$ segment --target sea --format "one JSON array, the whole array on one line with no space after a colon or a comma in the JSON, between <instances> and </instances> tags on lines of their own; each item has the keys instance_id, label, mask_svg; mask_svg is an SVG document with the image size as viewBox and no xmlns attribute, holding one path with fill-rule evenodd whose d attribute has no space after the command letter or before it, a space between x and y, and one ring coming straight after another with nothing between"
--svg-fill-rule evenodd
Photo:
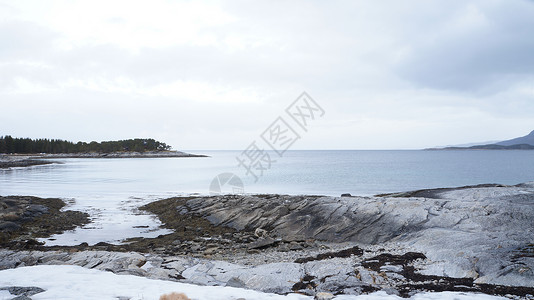
<instances>
[{"instance_id":1,"label":"sea","mask_svg":"<svg viewBox=\"0 0 534 300\"><path fill-rule=\"evenodd\" d=\"M192 150L187 152L207 155L207 157L165 158L84 158L54 159L54 164L22 168L0 169L0 195L28 195L42 197L60 197L68 203L67 209L89 212L93 222L87 226L43 240L49 245L74 245L84 242L92 244L102 241L113 243L119 243L129 237L152 237L169 232L161 227L156 217L136 209L141 205L160 199L177 196L227 194L253 194L268 193L302 195L318 195L339 196L345 193L361 196L434 188L453 187L488 183L513 184L534 181L534 151L520 150L450 150L436 151L414 150L385 150L381 151L363 150L290 150L280 154L273 152L213 151Z\"/></svg>"}]
</instances>

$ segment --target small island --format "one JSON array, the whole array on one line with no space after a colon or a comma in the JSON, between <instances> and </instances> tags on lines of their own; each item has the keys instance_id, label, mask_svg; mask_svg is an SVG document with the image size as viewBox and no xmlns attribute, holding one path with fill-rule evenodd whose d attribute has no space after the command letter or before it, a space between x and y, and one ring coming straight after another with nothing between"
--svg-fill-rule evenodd
<instances>
[{"instance_id":1,"label":"small island","mask_svg":"<svg viewBox=\"0 0 534 300\"><path fill-rule=\"evenodd\" d=\"M151 138L140 138L124 140L96 142L81 142L74 143L70 141L55 139L46 139L14 138L8 135L4 136L0 136L0 168L23 167L54 163L47 160L49 158L143 158L166 157L207 157L204 155L191 154L179 151L173 151L171 146Z\"/></svg>"}]
</instances>

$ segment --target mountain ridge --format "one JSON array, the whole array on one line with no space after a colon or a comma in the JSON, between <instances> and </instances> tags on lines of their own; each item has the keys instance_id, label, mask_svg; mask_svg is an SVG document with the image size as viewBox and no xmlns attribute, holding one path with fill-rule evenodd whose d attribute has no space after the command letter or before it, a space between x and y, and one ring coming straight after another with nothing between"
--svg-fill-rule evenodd
<instances>
[{"instance_id":1,"label":"mountain ridge","mask_svg":"<svg viewBox=\"0 0 534 300\"><path fill-rule=\"evenodd\" d=\"M534 130L528 134L524 136L520 137L493 143L489 144L484 144L468 146L455 146L441 147L425 149L426 150L534 150Z\"/></svg>"},{"instance_id":2,"label":"mountain ridge","mask_svg":"<svg viewBox=\"0 0 534 300\"><path fill-rule=\"evenodd\" d=\"M520 144L526 144L533 145L534 147L534 130L529 133L529 134L522 137L520 137L495 143L496 145L507 146L515 145Z\"/></svg>"}]
</instances>

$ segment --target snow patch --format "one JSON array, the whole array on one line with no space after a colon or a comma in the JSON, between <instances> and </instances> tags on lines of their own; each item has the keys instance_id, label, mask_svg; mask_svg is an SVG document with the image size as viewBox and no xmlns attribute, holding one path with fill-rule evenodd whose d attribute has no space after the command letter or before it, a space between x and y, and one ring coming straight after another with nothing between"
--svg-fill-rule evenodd
<instances>
[{"instance_id":1,"label":"snow patch","mask_svg":"<svg viewBox=\"0 0 534 300\"><path fill-rule=\"evenodd\" d=\"M229 287L203 286L160 280L156 280L130 275L119 275L108 272L68 265L42 265L4 270L0 271L0 287L15 286L37 286L47 291L31 296L33 300L48 299L86 299L115 300L122 298L133 300L159 299L160 295L175 292L185 293L190 299L215 300L234 300L240 298L248 300L278 299L291 300L311 300L312 297L296 294L282 295L263 293L250 290ZM507 298L479 294L450 292L442 292L440 293L422 293L412 296L411 300L434 300L451 299L466 300L470 299L477 300L494 300ZM393 295L388 295L384 292L377 292L372 294L356 296L343 295L334 298L338 300L400 300L404 299ZM10 299L14 297L6 291L0 291L0 299Z\"/></svg>"}]
</instances>

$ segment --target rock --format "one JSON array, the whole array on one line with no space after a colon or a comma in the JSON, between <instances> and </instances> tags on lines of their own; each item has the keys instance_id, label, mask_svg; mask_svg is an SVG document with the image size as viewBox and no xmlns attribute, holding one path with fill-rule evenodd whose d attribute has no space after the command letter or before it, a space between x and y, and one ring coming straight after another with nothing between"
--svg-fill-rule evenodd
<instances>
[{"instance_id":1,"label":"rock","mask_svg":"<svg viewBox=\"0 0 534 300\"><path fill-rule=\"evenodd\" d=\"M294 242L290 242L288 246L289 250L295 251L299 250L302 250L303 248L303 247L300 243L293 241Z\"/></svg>"},{"instance_id":2,"label":"rock","mask_svg":"<svg viewBox=\"0 0 534 300\"><path fill-rule=\"evenodd\" d=\"M213 247L209 248L204 251L204 255L212 255L216 253L219 249L218 247Z\"/></svg>"},{"instance_id":3,"label":"rock","mask_svg":"<svg viewBox=\"0 0 534 300\"><path fill-rule=\"evenodd\" d=\"M31 300L33 299L24 295L20 295L22 296L18 296L11 299L12 300Z\"/></svg>"},{"instance_id":4,"label":"rock","mask_svg":"<svg viewBox=\"0 0 534 300\"><path fill-rule=\"evenodd\" d=\"M247 247L250 249L261 249L269 247L274 245L280 241L278 240L277 240L267 236L268 237L263 238L259 238L259 239L252 243Z\"/></svg>"},{"instance_id":5,"label":"rock","mask_svg":"<svg viewBox=\"0 0 534 300\"><path fill-rule=\"evenodd\" d=\"M259 228L257 228L254 233L256 237L260 238L264 238L269 237L268 232L266 230Z\"/></svg>"},{"instance_id":6,"label":"rock","mask_svg":"<svg viewBox=\"0 0 534 300\"><path fill-rule=\"evenodd\" d=\"M246 283L246 288L267 292L285 294L291 292L292 290L293 283L298 281L304 276L302 268L298 264L290 263L271 263L273 264L260 265L250 269L240 271L238 278Z\"/></svg>"},{"instance_id":7,"label":"rock","mask_svg":"<svg viewBox=\"0 0 534 300\"><path fill-rule=\"evenodd\" d=\"M283 252L289 252L290 250L288 245L284 243L285 244L283 244L278 247L278 251Z\"/></svg>"},{"instance_id":8,"label":"rock","mask_svg":"<svg viewBox=\"0 0 534 300\"><path fill-rule=\"evenodd\" d=\"M10 294L14 295L23 296L32 296L34 295L45 291L44 289L37 287L24 287L12 286L14 287L3 288L1 289L8 290Z\"/></svg>"},{"instance_id":9,"label":"rock","mask_svg":"<svg viewBox=\"0 0 534 300\"><path fill-rule=\"evenodd\" d=\"M188 212L204 216L215 224L242 228L242 232L215 231L211 236L204 233L187 238L173 246L173 238L166 244L151 245L148 250L161 247L160 252L147 251L144 255L133 252L84 251L77 246L78 252L60 251L13 251L0 249L0 268L39 264L72 264L122 274L132 274L158 279L177 280L194 284L228 286L285 294L294 292L312 296L320 293L357 295L380 290L386 293L407 297L420 291L467 290L489 294L510 294L519 297L534 293L534 243L533 221L534 217L534 184L513 187L493 186L403 193L403 197L328 197L306 196L224 196L208 198L187 198L184 202ZM184 254L196 249L189 256L171 256L169 250L179 248ZM224 261L208 260L204 255L215 254ZM261 228L268 228L270 234L281 239L270 238ZM111 245L101 244L102 248L117 249ZM292 249L300 252L283 252Z\"/></svg>"},{"instance_id":10,"label":"rock","mask_svg":"<svg viewBox=\"0 0 534 300\"><path fill-rule=\"evenodd\" d=\"M7 232L14 232L20 230L21 226L13 222L7 221L8 222L4 222L0 223L0 231Z\"/></svg>"},{"instance_id":11,"label":"rock","mask_svg":"<svg viewBox=\"0 0 534 300\"><path fill-rule=\"evenodd\" d=\"M345 193L340 195L342 196L340 197L351 197L353 196L349 193Z\"/></svg>"},{"instance_id":12,"label":"rock","mask_svg":"<svg viewBox=\"0 0 534 300\"><path fill-rule=\"evenodd\" d=\"M399 296L400 294L397 289L391 288L385 288L381 290L385 292L389 295L394 295Z\"/></svg>"},{"instance_id":13,"label":"rock","mask_svg":"<svg viewBox=\"0 0 534 300\"><path fill-rule=\"evenodd\" d=\"M36 216L48 213L49 211L49 210L46 206L42 205L40 205L32 204L27 207L27 211L31 213L35 216Z\"/></svg>"},{"instance_id":14,"label":"rock","mask_svg":"<svg viewBox=\"0 0 534 300\"><path fill-rule=\"evenodd\" d=\"M399 265L385 265L380 267L380 271L387 272L392 272L399 273L403 271L403 267Z\"/></svg>"},{"instance_id":15,"label":"rock","mask_svg":"<svg viewBox=\"0 0 534 300\"><path fill-rule=\"evenodd\" d=\"M203 247L197 244L194 245L193 244L190 248L191 251L193 252L197 252L201 250L202 248Z\"/></svg>"},{"instance_id":16,"label":"rock","mask_svg":"<svg viewBox=\"0 0 534 300\"><path fill-rule=\"evenodd\" d=\"M534 286L534 272L523 270L534 270L532 254L518 255L534 241L534 230L524 230L534 228L534 185L523 185L517 186L506 186L490 185L450 189L441 189L412 192L380 197L332 197L269 195L267 202L265 196L242 195L190 198L185 205L196 214L204 216L215 225L224 224L240 231L249 228L269 228L272 233L289 241L300 241L311 239L333 242L353 242L365 245L375 245L389 243L404 245L428 256L428 263L420 266L421 272L428 275L460 277L470 277L481 283ZM249 249L263 249L274 245L276 241L262 238L250 244ZM458 249L462 249L466 255L458 255ZM286 214L281 215L282 208L287 208ZM509 267L511 272L501 272ZM514 268L519 263L523 268Z\"/></svg>"},{"instance_id":17,"label":"rock","mask_svg":"<svg viewBox=\"0 0 534 300\"><path fill-rule=\"evenodd\" d=\"M290 212L289 208L285 206L281 206L278 211L278 214L281 216L287 215L289 212L290 214Z\"/></svg>"},{"instance_id":18,"label":"rock","mask_svg":"<svg viewBox=\"0 0 534 300\"><path fill-rule=\"evenodd\" d=\"M226 284L226 286L240 288L245 288L246 284L240 279L237 277L232 277Z\"/></svg>"},{"instance_id":19,"label":"rock","mask_svg":"<svg viewBox=\"0 0 534 300\"><path fill-rule=\"evenodd\" d=\"M335 296L333 294L325 292L318 292L320 293L316 293L314 297L315 300L329 300L334 299Z\"/></svg>"}]
</instances>

